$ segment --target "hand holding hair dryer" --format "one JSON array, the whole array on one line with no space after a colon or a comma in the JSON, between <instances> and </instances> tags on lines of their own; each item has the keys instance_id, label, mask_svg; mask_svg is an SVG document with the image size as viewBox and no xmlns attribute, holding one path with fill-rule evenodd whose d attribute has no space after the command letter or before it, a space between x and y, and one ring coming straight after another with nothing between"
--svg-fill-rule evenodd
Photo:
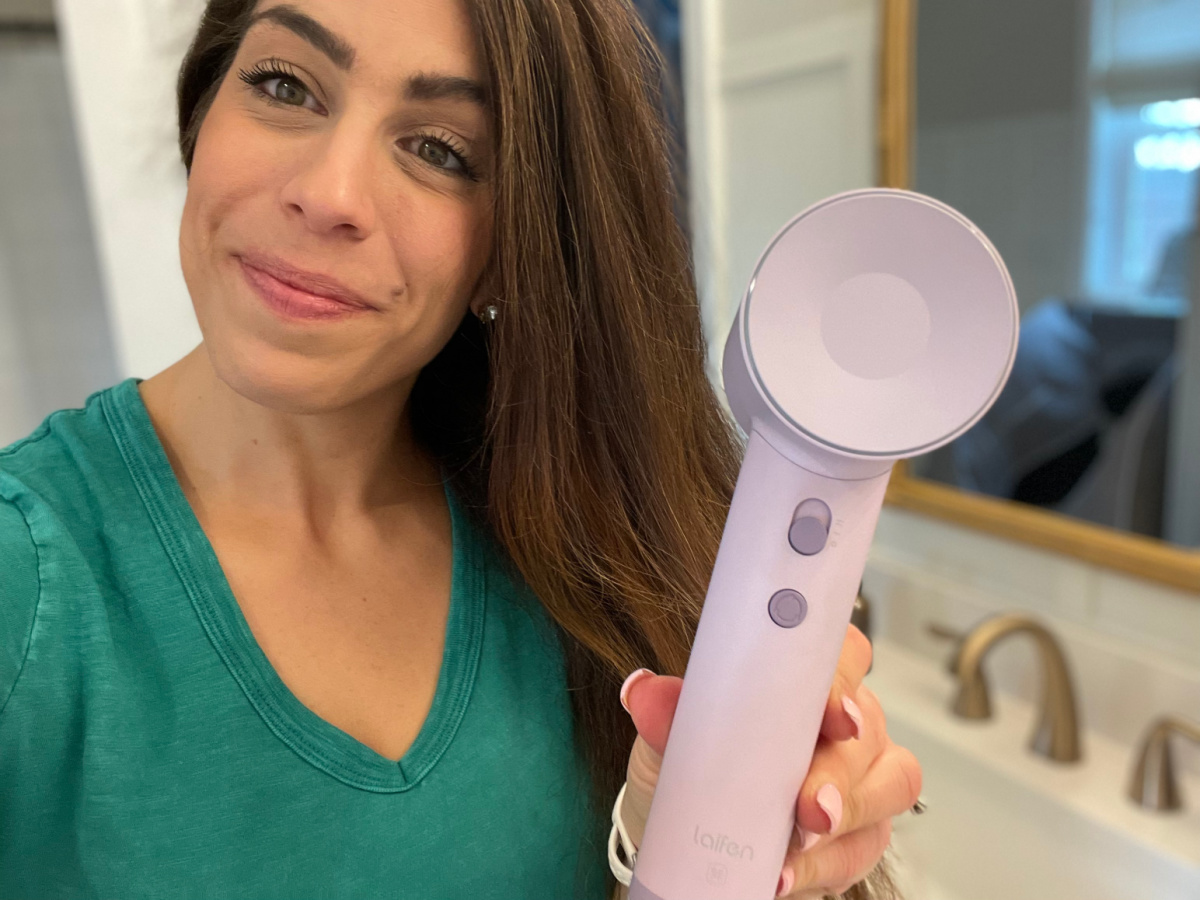
<instances>
[{"instance_id":1,"label":"hand holding hair dryer","mask_svg":"<svg viewBox=\"0 0 1200 900\"><path fill-rule=\"evenodd\" d=\"M894 461L942 447L971 427L996 400L1011 370L1017 344L1018 308L1009 273L988 239L962 215L936 200L906 191L871 189L836 195L803 211L783 228L762 253L724 348L724 383L731 409L749 440L688 666L630 888L630 900L772 900L794 823L796 800L812 759L826 701Z\"/></svg>"}]
</instances>

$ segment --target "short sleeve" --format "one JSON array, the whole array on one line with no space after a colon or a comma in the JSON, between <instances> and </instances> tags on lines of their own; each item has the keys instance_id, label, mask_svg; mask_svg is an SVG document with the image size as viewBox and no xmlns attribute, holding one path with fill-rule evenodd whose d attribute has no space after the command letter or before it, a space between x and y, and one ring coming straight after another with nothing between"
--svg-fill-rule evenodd
<instances>
[{"instance_id":1,"label":"short sleeve","mask_svg":"<svg viewBox=\"0 0 1200 900\"><path fill-rule=\"evenodd\" d=\"M18 508L0 498L0 713L2 713L22 668L29 646L39 595L39 584L37 552L24 516Z\"/></svg>"}]
</instances>

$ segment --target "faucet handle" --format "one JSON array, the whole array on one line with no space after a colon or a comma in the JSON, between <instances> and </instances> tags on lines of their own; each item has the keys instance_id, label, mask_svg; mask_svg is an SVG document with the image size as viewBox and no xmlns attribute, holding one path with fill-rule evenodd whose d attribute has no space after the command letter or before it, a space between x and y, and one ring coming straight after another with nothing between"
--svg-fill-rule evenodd
<instances>
[{"instance_id":1,"label":"faucet handle","mask_svg":"<svg viewBox=\"0 0 1200 900\"><path fill-rule=\"evenodd\" d=\"M1200 744L1200 725L1176 716L1164 716L1154 722L1143 737L1137 759L1127 792L1128 796L1141 806L1158 811L1174 811L1183 808L1169 740L1172 734L1179 734Z\"/></svg>"},{"instance_id":2,"label":"faucet handle","mask_svg":"<svg viewBox=\"0 0 1200 900\"><path fill-rule=\"evenodd\" d=\"M860 586L852 611L851 623L859 629L870 642L873 638L872 629L872 604L868 597L864 595Z\"/></svg>"},{"instance_id":3,"label":"faucet handle","mask_svg":"<svg viewBox=\"0 0 1200 900\"><path fill-rule=\"evenodd\" d=\"M937 622L928 622L925 631L931 636L941 640L954 642L954 651L948 659L945 668L951 674L957 674L959 654L962 644L966 637L966 633L956 630Z\"/></svg>"},{"instance_id":4,"label":"faucet handle","mask_svg":"<svg viewBox=\"0 0 1200 900\"><path fill-rule=\"evenodd\" d=\"M873 648L872 607L871 601L862 592L861 582L854 604L851 619L851 623L861 631ZM868 675L873 668L873 654L868 669Z\"/></svg>"}]
</instances>

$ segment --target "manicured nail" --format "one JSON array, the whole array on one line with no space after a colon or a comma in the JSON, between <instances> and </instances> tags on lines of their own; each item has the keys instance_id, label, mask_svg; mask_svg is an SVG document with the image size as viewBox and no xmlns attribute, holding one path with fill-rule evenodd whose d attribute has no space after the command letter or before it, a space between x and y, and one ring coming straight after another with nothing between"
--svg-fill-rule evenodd
<instances>
[{"instance_id":1,"label":"manicured nail","mask_svg":"<svg viewBox=\"0 0 1200 900\"><path fill-rule=\"evenodd\" d=\"M627 701L628 692L634 682L645 676L655 674L651 670L644 668L640 668L631 673L625 680L620 689L620 702L627 712L629 712Z\"/></svg>"},{"instance_id":2,"label":"manicured nail","mask_svg":"<svg viewBox=\"0 0 1200 900\"><path fill-rule=\"evenodd\" d=\"M861 739L863 726L863 715L860 708L849 696L844 696L842 703L843 708L854 724L854 739Z\"/></svg>"},{"instance_id":3,"label":"manicured nail","mask_svg":"<svg viewBox=\"0 0 1200 900\"><path fill-rule=\"evenodd\" d=\"M843 798L835 785L827 784L820 789L816 795L817 804L827 816L830 822L830 834L836 832L841 822L843 810Z\"/></svg>"},{"instance_id":4,"label":"manicured nail","mask_svg":"<svg viewBox=\"0 0 1200 900\"><path fill-rule=\"evenodd\" d=\"M799 849L803 852L807 852L813 849L822 839L822 835L803 829L797 820L794 826L794 830L797 836L799 843Z\"/></svg>"},{"instance_id":5,"label":"manicured nail","mask_svg":"<svg viewBox=\"0 0 1200 900\"><path fill-rule=\"evenodd\" d=\"M786 866L782 871L777 888L776 897L781 897L789 893L794 885L795 876L790 866Z\"/></svg>"}]
</instances>

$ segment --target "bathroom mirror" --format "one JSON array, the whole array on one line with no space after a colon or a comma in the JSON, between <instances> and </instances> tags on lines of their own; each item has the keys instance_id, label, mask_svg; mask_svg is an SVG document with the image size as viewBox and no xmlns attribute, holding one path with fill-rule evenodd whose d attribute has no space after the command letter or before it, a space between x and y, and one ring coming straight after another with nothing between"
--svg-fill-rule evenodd
<instances>
[{"instance_id":1,"label":"bathroom mirror","mask_svg":"<svg viewBox=\"0 0 1200 900\"><path fill-rule=\"evenodd\" d=\"M892 30L884 45L884 183L931 195L961 210L989 236L1009 267L1022 309L1021 346L1011 380L997 404L974 430L950 446L897 469L890 502L1174 585L1200 591L1200 215L1200 0L1011 0L1002 4L965 4L957 0L887 0Z\"/></svg>"}]
</instances>

